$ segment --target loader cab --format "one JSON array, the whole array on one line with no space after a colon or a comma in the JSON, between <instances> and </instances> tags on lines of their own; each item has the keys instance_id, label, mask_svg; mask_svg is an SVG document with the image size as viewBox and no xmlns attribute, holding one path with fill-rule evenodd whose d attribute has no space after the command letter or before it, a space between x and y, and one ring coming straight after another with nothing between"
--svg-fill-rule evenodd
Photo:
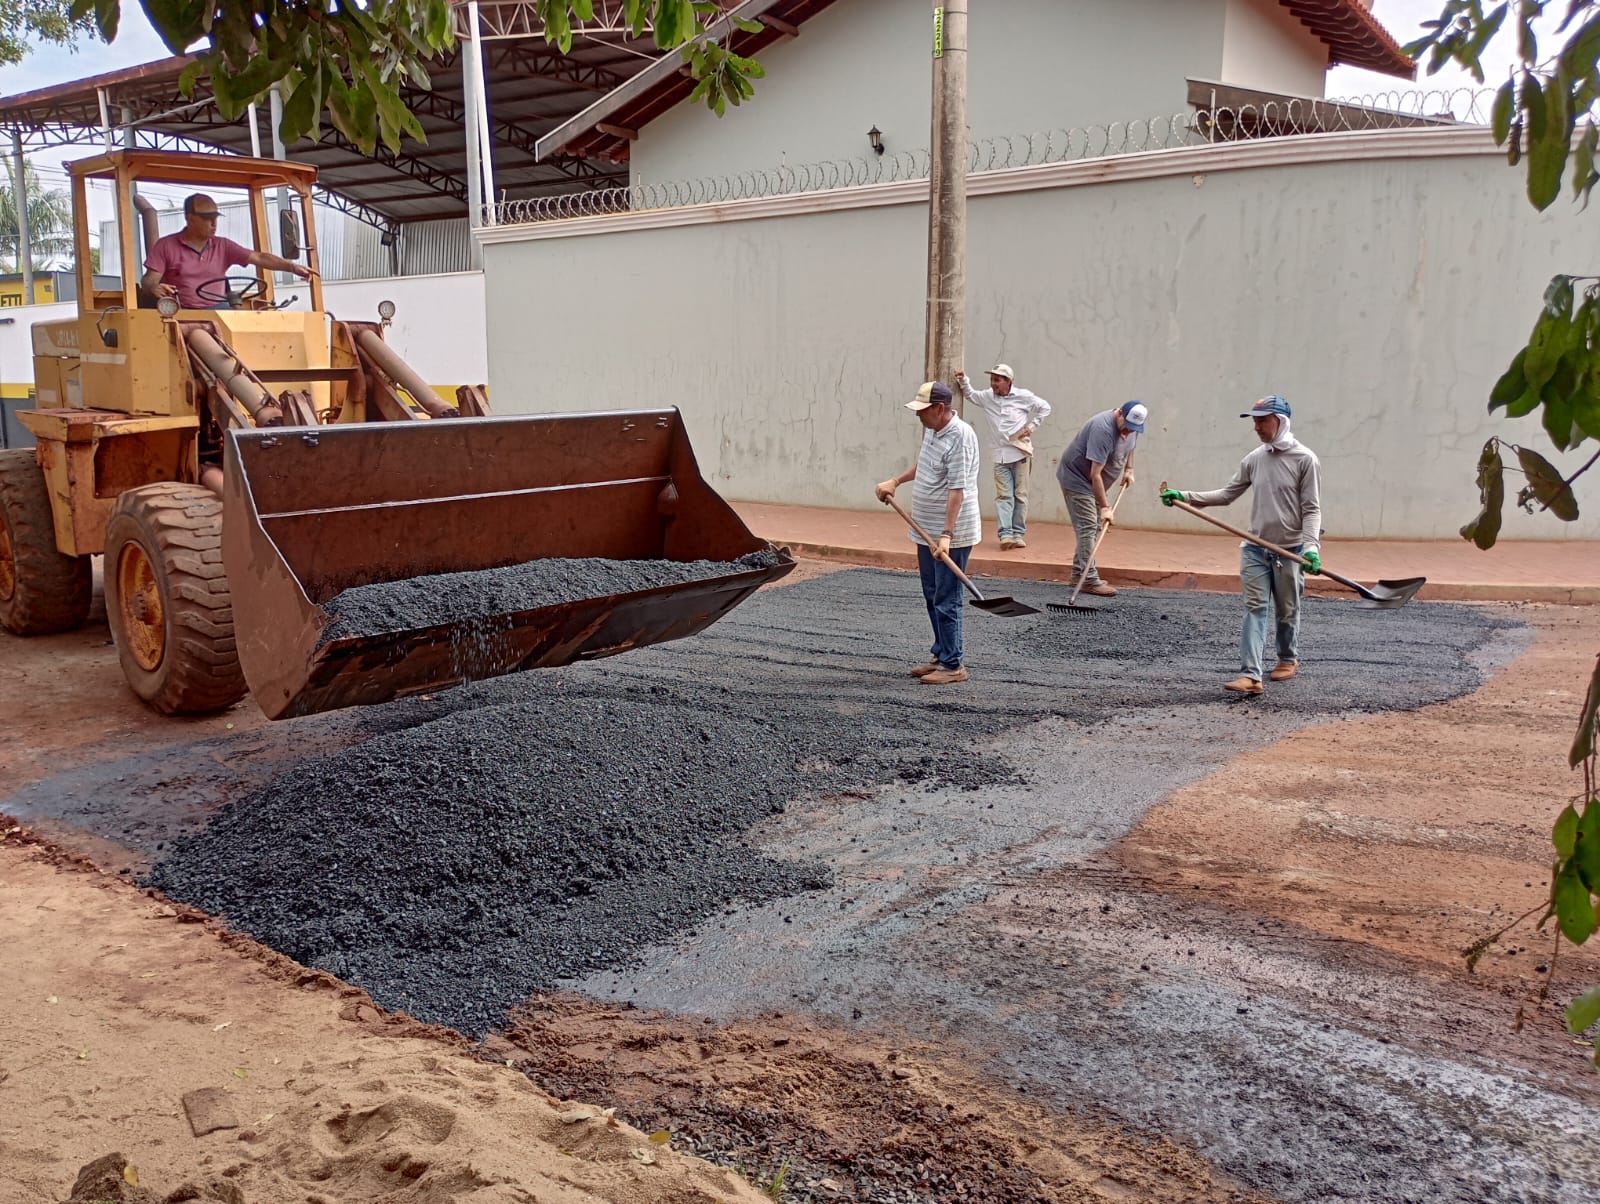
<instances>
[{"instance_id":1,"label":"loader cab","mask_svg":"<svg viewBox=\"0 0 1600 1204\"><path fill-rule=\"evenodd\" d=\"M142 199L140 186L159 183L187 194L204 193L223 203L244 200L248 221L238 221L239 207L230 204L228 237L252 250L272 252L317 270L317 244L311 190L316 168L285 161L176 152L118 150L68 164L72 182L79 304L78 318L35 330L36 366L41 348L64 350L58 403L121 413L169 416L194 413L182 356L176 353L176 325L188 322L212 322L219 339L246 360L288 369L325 370L329 364L329 337L320 278L294 282L291 290L275 285L268 270L244 265L226 270L233 282L256 280L246 297L227 298L219 287L216 306L163 313L141 287L147 250L160 235L154 208ZM100 287L96 287L90 251L89 191L96 184L110 186L116 219L117 246L101 248ZM317 404L327 406L326 384L315 390ZM301 300L294 310L279 307L291 300L290 292ZM117 287L105 288L105 275L117 276ZM285 246L283 234L292 232L294 245Z\"/></svg>"},{"instance_id":2,"label":"loader cab","mask_svg":"<svg viewBox=\"0 0 1600 1204\"><path fill-rule=\"evenodd\" d=\"M141 297L140 282L149 245L160 236L152 209L140 206L138 189L141 184L175 185L188 193L205 193L222 202L248 200L248 232L236 228L220 232L253 250L268 251L317 269L317 248L311 190L316 168L284 161L173 152L123 150L68 164L72 180L80 313L154 308L153 299ZM112 190L118 238L114 262L102 247L101 275L117 272L120 288L95 288L89 251L88 189L92 181L109 182ZM271 274L255 268L235 268L234 274L261 274L264 280L260 298L249 308L264 309L277 305ZM311 310L322 311L321 282L315 277L303 285L311 293Z\"/></svg>"}]
</instances>

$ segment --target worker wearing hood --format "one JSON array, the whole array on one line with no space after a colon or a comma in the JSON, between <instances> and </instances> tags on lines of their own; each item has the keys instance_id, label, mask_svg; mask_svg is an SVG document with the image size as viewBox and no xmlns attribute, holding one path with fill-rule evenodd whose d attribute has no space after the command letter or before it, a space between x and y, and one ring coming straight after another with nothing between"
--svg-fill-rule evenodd
<instances>
[{"instance_id":1,"label":"worker wearing hood","mask_svg":"<svg viewBox=\"0 0 1600 1204\"><path fill-rule=\"evenodd\" d=\"M1226 506L1254 487L1249 533L1305 557L1310 572L1320 572L1320 463L1316 455L1292 434L1290 404L1280 396L1269 394L1240 416L1252 419L1260 444L1245 456L1231 481L1220 489L1198 492L1163 489L1161 496L1166 506L1180 500L1197 507ZM1302 564L1255 545L1241 544L1241 581L1245 603L1239 676L1224 685L1228 691L1245 694L1262 694L1268 621L1276 617L1277 662L1270 672L1270 681L1287 681L1297 675L1299 610L1304 586Z\"/></svg>"}]
</instances>

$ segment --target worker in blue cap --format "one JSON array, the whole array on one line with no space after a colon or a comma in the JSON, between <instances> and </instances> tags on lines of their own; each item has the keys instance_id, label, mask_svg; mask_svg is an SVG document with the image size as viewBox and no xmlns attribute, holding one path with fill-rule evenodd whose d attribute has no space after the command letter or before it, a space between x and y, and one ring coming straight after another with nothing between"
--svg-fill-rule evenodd
<instances>
[{"instance_id":1,"label":"worker in blue cap","mask_svg":"<svg viewBox=\"0 0 1600 1204\"><path fill-rule=\"evenodd\" d=\"M1253 487L1249 533L1303 556L1311 573L1321 572L1320 463L1316 455L1291 433L1291 407L1283 397L1269 394L1240 416L1252 419L1260 444L1246 455L1230 482L1218 490L1199 492L1163 489L1160 496L1166 506L1182 500L1196 507L1227 506ZM1250 543L1241 544L1241 574L1245 611L1241 640L1241 675L1225 684L1225 690L1246 695L1261 695L1269 616L1276 619L1277 664L1269 671L1272 682L1288 681L1297 675L1299 610L1304 584L1301 564Z\"/></svg>"}]
</instances>

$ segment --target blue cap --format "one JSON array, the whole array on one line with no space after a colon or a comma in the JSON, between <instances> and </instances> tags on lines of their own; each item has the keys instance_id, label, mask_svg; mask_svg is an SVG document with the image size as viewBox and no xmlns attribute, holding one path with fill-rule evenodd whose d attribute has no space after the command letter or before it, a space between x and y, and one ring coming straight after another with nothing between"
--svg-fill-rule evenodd
<instances>
[{"instance_id":1,"label":"blue cap","mask_svg":"<svg viewBox=\"0 0 1600 1204\"><path fill-rule=\"evenodd\" d=\"M1277 395L1269 395L1258 400L1250 410L1240 415L1242 417L1254 418L1271 415L1281 415L1285 417L1292 417L1290 405L1285 399Z\"/></svg>"},{"instance_id":2,"label":"blue cap","mask_svg":"<svg viewBox=\"0 0 1600 1204\"><path fill-rule=\"evenodd\" d=\"M1146 406L1141 401L1133 400L1124 403L1119 409L1128 428L1135 432L1140 433L1144 431L1148 412Z\"/></svg>"}]
</instances>

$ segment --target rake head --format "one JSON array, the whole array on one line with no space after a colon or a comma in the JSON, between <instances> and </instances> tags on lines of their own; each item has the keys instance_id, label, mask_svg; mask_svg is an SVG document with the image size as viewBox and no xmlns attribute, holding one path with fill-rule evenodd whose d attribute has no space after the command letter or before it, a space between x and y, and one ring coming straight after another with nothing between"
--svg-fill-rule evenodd
<instances>
[{"instance_id":1,"label":"rake head","mask_svg":"<svg viewBox=\"0 0 1600 1204\"><path fill-rule=\"evenodd\" d=\"M1081 603L1045 603L1046 607L1051 613L1071 617L1091 617L1098 614L1102 608Z\"/></svg>"}]
</instances>

